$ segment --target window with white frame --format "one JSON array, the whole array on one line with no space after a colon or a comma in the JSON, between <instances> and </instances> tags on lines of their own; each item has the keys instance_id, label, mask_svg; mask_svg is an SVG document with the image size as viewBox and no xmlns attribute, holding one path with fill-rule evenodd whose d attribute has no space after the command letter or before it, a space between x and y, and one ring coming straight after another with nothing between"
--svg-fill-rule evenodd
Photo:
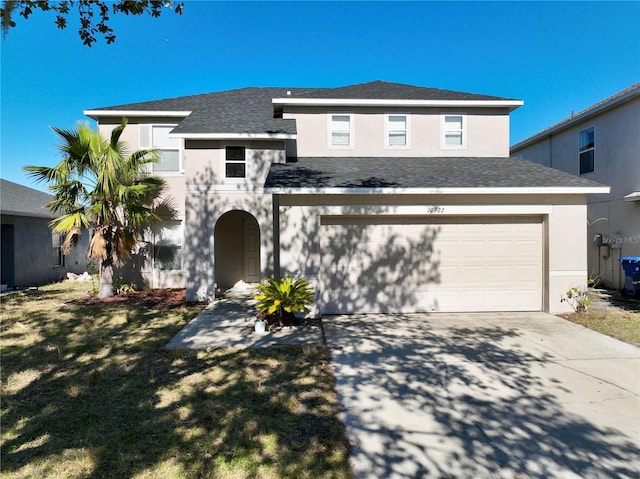
<instances>
[{"instance_id":1,"label":"window with white frame","mask_svg":"<svg viewBox=\"0 0 640 479\"><path fill-rule=\"evenodd\" d=\"M58 233L52 232L52 266L64 266L64 256L62 250L62 235Z\"/></svg>"},{"instance_id":2,"label":"window with white frame","mask_svg":"<svg viewBox=\"0 0 640 479\"><path fill-rule=\"evenodd\" d=\"M225 146L225 178L246 178L246 148L243 146Z\"/></svg>"},{"instance_id":3,"label":"window with white frame","mask_svg":"<svg viewBox=\"0 0 640 479\"><path fill-rule=\"evenodd\" d=\"M466 146L465 123L465 115L459 114L447 114L442 116L442 129L443 133L442 140L442 144L443 148L462 148Z\"/></svg>"},{"instance_id":4,"label":"window with white frame","mask_svg":"<svg viewBox=\"0 0 640 479\"><path fill-rule=\"evenodd\" d=\"M353 125L353 115L348 113L341 113L339 114L330 114L329 119L329 145L333 148L348 148L352 147L353 141L353 135L352 131Z\"/></svg>"},{"instance_id":5,"label":"window with white frame","mask_svg":"<svg viewBox=\"0 0 640 479\"><path fill-rule=\"evenodd\" d=\"M176 125L153 125L151 128L151 144L152 148L157 149L160 157L159 161L153 164L152 168L154 172L180 172L180 150L181 140L176 138L170 138L169 134Z\"/></svg>"},{"instance_id":6,"label":"window with white frame","mask_svg":"<svg viewBox=\"0 0 640 479\"><path fill-rule=\"evenodd\" d=\"M595 143L595 132L594 127L590 127L579 132L579 161L580 175L594 171Z\"/></svg>"},{"instance_id":7,"label":"window with white frame","mask_svg":"<svg viewBox=\"0 0 640 479\"><path fill-rule=\"evenodd\" d=\"M385 116L386 120L386 146L390 148L405 148L409 147L409 116L405 114L388 114Z\"/></svg>"},{"instance_id":8,"label":"window with white frame","mask_svg":"<svg viewBox=\"0 0 640 479\"><path fill-rule=\"evenodd\" d=\"M161 221L153 224L153 241L154 269L159 270L178 270L182 269L182 225L181 221Z\"/></svg>"}]
</instances>

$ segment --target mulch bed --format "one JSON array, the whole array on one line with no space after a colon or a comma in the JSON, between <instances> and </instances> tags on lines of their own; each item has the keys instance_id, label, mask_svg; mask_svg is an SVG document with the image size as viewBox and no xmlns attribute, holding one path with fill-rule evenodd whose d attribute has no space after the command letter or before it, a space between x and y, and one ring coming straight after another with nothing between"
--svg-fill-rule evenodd
<instances>
[{"instance_id":1,"label":"mulch bed","mask_svg":"<svg viewBox=\"0 0 640 479\"><path fill-rule=\"evenodd\" d=\"M163 289L152 289L116 295L110 298L100 299L96 297L89 297L72 301L71 304L84 305L96 305L125 304L145 307L161 311L179 308L185 306L206 306L207 302L186 302L186 290L183 288L165 288Z\"/></svg>"}]
</instances>

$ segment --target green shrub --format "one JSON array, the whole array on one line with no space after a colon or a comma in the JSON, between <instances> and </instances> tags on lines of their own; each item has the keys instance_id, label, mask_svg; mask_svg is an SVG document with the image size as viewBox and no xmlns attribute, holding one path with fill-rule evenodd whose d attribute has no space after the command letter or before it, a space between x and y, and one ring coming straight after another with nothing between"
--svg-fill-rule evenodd
<instances>
[{"instance_id":1,"label":"green shrub","mask_svg":"<svg viewBox=\"0 0 640 479\"><path fill-rule=\"evenodd\" d=\"M310 312L309 308L313 303L313 291L308 280L301 278L294 281L292 277L290 276L277 280L272 277L267 278L266 282L259 284L258 287L259 293L253 297L258 302L256 307L260 312L260 316L268 320L270 324L276 322L281 326L285 324L296 324L295 313L300 312Z\"/></svg>"}]
</instances>

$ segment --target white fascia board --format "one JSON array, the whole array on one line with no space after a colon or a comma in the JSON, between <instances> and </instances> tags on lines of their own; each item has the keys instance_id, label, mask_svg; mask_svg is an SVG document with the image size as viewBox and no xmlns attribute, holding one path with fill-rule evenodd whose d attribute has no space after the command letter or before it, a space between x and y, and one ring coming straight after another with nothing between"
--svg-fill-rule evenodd
<instances>
[{"instance_id":1,"label":"white fascia board","mask_svg":"<svg viewBox=\"0 0 640 479\"><path fill-rule=\"evenodd\" d=\"M91 117L145 117L176 117L176 118L189 116L192 112L190 111L152 111L130 110L83 110L84 115Z\"/></svg>"},{"instance_id":2,"label":"white fascia board","mask_svg":"<svg viewBox=\"0 0 640 479\"><path fill-rule=\"evenodd\" d=\"M296 134L276 133L173 133L169 134L169 138L195 139L284 139L282 140L291 139L296 139L297 135Z\"/></svg>"},{"instance_id":3,"label":"white fascia board","mask_svg":"<svg viewBox=\"0 0 640 479\"><path fill-rule=\"evenodd\" d=\"M625 201L633 202L634 201L640 201L640 191L636 191L624 196Z\"/></svg>"},{"instance_id":4,"label":"white fascia board","mask_svg":"<svg viewBox=\"0 0 640 479\"><path fill-rule=\"evenodd\" d=\"M520 195L525 194L529 195L534 194L605 194L610 192L610 187L604 186L602 187L491 187L481 187L475 188L471 187L453 188L340 188L336 187L318 188L265 188L265 193L278 194L431 194L454 195L497 195L516 194Z\"/></svg>"},{"instance_id":5,"label":"white fascia board","mask_svg":"<svg viewBox=\"0 0 640 479\"><path fill-rule=\"evenodd\" d=\"M380 106L391 107L395 106L402 107L497 107L506 107L512 109L517 108L525 103L521 100L403 100L381 99L324 99L302 98L274 98L271 102L275 105L288 105L293 106L297 105L310 106Z\"/></svg>"}]
</instances>

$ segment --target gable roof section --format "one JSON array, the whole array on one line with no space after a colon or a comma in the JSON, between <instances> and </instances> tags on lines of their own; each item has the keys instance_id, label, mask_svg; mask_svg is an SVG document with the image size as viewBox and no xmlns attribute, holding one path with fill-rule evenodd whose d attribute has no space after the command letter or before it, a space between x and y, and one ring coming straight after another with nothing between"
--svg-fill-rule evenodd
<instances>
[{"instance_id":1,"label":"gable roof section","mask_svg":"<svg viewBox=\"0 0 640 479\"><path fill-rule=\"evenodd\" d=\"M265 184L267 192L284 194L345 193L394 193L449 194L557 193L608 193L609 187L525 160L499 157L466 157L458 158L444 157L422 158L363 158L322 157L318 158L300 158L297 162L272 165Z\"/></svg>"},{"instance_id":2,"label":"gable roof section","mask_svg":"<svg viewBox=\"0 0 640 479\"><path fill-rule=\"evenodd\" d=\"M35 217L44 218L55 218L49 209L44 206L55 197L46 193L13 182L2 179L0 181L0 212L4 215L9 215Z\"/></svg>"},{"instance_id":3,"label":"gable roof section","mask_svg":"<svg viewBox=\"0 0 640 479\"><path fill-rule=\"evenodd\" d=\"M274 96L286 95L287 91L305 92L310 89L264 88L251 87L246 88L145 102L135 103L85 110L85 114L93 118L108 116L171 116L184 118L172 132L175 136L185 138L228 138L234 134L243 137L269 138L274 137L291 137L296 134L295 121L275 118L271 101Z\"/></svg>"},{"instance_id":4,"label":"gable roof section","mask_svg":"<svg viewBox=\"0 0 640 479\"><path fill-rule=\"evenodd\" d=\"M550 126L518 142L511 147L511 151L515 151L534 143L542 139L568 128L577 123L615 107L620 104L640 96L640 83L636 83L628 88L595 104L576 114Z\"/></svg>"},{"instance_id":5,"label":"gable roof section","mask_svg":"<svg viewBox=\"0 0 640 479\"><path fill-rule=\"evenodd\" d=\"M459 107L466 106L507 108L511 111L524 103L520 100L448 90L379 81L374 81L344 87L315 90L294 95L293 92L285 97L274 98L273 103L277 108L283 105L344 106L408 106Z\"/></svg>"},{"instance_id":6,"label":"gable roof section","mask_svg":"<svg viewBox=\"0 0 640 479\"><path fill-rule=\"evenodd\" d=\"M125 104L84 110L85 115L95 119L103 117L172 117L179 123L171 134L176 137L185 138L295 138L296 130L295 120L280 118L283 105L291 103L330 105L350 104L412 106L492 106L512 109L521 105L522 101L490 96L378 81L336 88L318 88L252 87L151 101Z\"/></svg>"}]
</instances>

